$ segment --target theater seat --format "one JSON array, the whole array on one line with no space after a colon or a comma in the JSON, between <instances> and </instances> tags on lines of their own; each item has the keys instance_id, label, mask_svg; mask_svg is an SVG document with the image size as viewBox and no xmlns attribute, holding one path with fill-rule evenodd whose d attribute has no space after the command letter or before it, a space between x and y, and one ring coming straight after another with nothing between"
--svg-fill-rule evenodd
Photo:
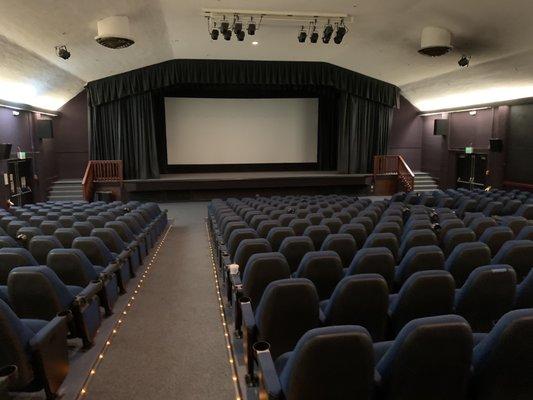
<instances>
[{"instance_id":1,"label":"theater seat","mask_svg":"<svg viewBox=\"0 0 533 400\"><path fill-rule=\"evenodd\" d=\"M457 290L455 296L455 312L468 320L474 332L489 332L493 327L497 320L505 313L511 309L514 303L516 288L516 272L508 265L490 265L476 268L470 275L462 288Z\"/></svg>"},{"instance_id":2,"label":"theater seat","mask_svg":"<svg viewBox=\"0 0 533 400\"><path fill-rule=\"evenodd\" d=\"M337 285L344 275L341 259L337 253L333 251L309 251L303 257L298 268L294 274L295 278L307 278L314 284L320 300L328 299Z\"/></svg>"},{"instance_id":3,"label":"theater seat","mask_svg":"<svg viewBox=\"0 0 533 400\"><path fill-rule=\"evenodd\" d=\"M531 370L533 363L533 313L533 309L524 309L509 312L500 318L496 325L484 339L473 350L473 375L472 380L473 396L474 400L493 400L528 399L533 398L533 381L531 377Z\"/></svg>"},{"instance_id":4,"label":"theater seat","mask_svg":"<svg viewBox=\"0 0 533 400\"><path fill-rule=\"evenodd\" d=\"M31 253L37 262L41 265L46 265L46 260L48 252L53 249L58 248L63 248L62 244L55 236L49 235L39 235L33 237L29 243L28 248Z\"/></svg>"},{"instance_id":5,"label":"theater seat","mask_svg":"<svg viewBox=\"0 0 533 400\"><path fill-rule=\"evenodd\" d=\"M451 314L453 313L455 283L451 274L445 271L421 271L415 273L408 278L401 288L398 294L391 295L389 299L390 331L391 338L394 338L405 325L414 319L433 316Z\"/></svg>"},{"instance_id":6,"label":"theater seat","mask_svg":"<svg viewBox=\"0 0 533 400\"><path fill-rule=\"evenodd\" d=\"M462 317L454 315L446 315L419 319L409 322L400 332L394 342L386 342L374 345L376 356L383 355L376 360L377 364L376 368L380 378L378 389L378 395L380 399L451 399L466 399L469 374L472 356L473 339L471 330L468 324Z\"/></svg>"},{"instance_id":7,"label":"theater seat","mask_svg":"<svg viewBox=\"0 0 533 400\"><path fill-rule=\"evenodd\" d=\"M491 255L495 256L503 245L505 243L508 241L513 240L514 236L513 231L509 227L505 226L494 226L486 229L479 239L479 241L488 245L491 250Z\"/></svg>"},{"instance_id":8,"label":"theater seat","mask_svg":"<svg viewBox=\"0 0 533 400\"><path fill-rule=\"evenodd\" d=\"M494 257L492 260L492 264L509 264L516 272L518 282L521 282L533 267L533 241L525 240L510 240L505 243Z\"/></svg>"},{"instance_id":9,"label":"theater seat","mask_svg":"<svg viewBox=\"0 0 533 400\"><path fill-rule=\"evenodd\" d=\"M118 297L118 288L116 276L116 264L109 265L105 268L100 266L94 266L81 250L68 248L69 249L54 249L49 252L47 258L47 266L52 269L65 285L82 287L86 287L93 283L101 282L103 288L98 293L100 299L100 303L104 308L107 315L111 315L113 307Z\"/></svg>"},{"instance_id":10,"label":"theater seat","mask_svg":"<svg viewBox=\"0 0 533 400\"><path fill-rule=\"evenodd\" d=\"M279 248L279 252L283 254L286 258L291 270L291 274L296 271L302 259L306 253L315 250L312 240L306 236L292 236L284 239Z\"/></svg>"},{"instance_id":11,"label":"theater seat","mask_svg":"<svg viewBox=\"0 0 533 400\"><path fill-rule=\"evenodd\" d=\"M364 248L359 250L354 257L350 265L346 271L346 276L361 274L378 274L384 278L387 283L389 290L391 290L393 286L395 267L396 264L392 253L388 248L382 247L375 247L373 248Z\"/></svg>"},{"instance_id":12,"label":"theater seat","mask_svg":"<svg viewBox=\"0 0 533 400\"><path fill-rule=\"evenodd\" d=\"M67 316L55 316L51 321L19 319L9 306L0 299L0 334L2 349L0 353L0 378L6 378L6 391L17 392L37 392L43 389L47 398L51 399L55 398L60 387L67 375L69 368L67 345ZM15 366L17 371L8 371L8 366ZM0 382L0 386L5 383Z\"/></svg>"},{"instance_id":13,"label":"theater seat","mask_svg":"<svg viewBox=\"0 0 533 400\"><path fill-rule=\"evenodd\" d=\"M455 280L457 288L461 288L472 271L478 267L490 264L491 262L491 253L490 249L486 244L479 242L468 242L466 243L462 243L456 246L450 255L446 260L445 265L445 269L452 274Z\"/></svg>"},{"instance_id":14,"label":"theater seat","mask_svg":"<svg viewBox=\"0 0 533 400\"><path fill-rule=\"evenodd\" d=\"M357 251L357 245L352 235L348 234L334 234L332 233L326 237L320 249L323 251L333 251L337 253L341 259L343 268L347 268L350 264L353 258Z\"/></svg>"},{"instance_id":15,"label":"theater seat","mask_svg":"<svg viewBox=\"0 0 533 400\"><path fill-rule=\"evenodd\" d=\"M33 257L29 251L23 248L13 247L0 248L0 298L7 303L10 304L10 302L7 285L9 273L15 268L21 266L34 266L38 265L37 261Z\"/></svg>"},{"instance_id":16,"label":"theater seat","mask_svg":"<svg viewBox=\"0 0 533 400\"><path fill-rule=\"evenodd\" d=\"M101 319L97 294L101 288L100 284L92 283L86 287L68 286L64 285L54 272L50 268L42 266L34 266L30 267L17 267L10 272L8 279L8 291L12 307L19 317L29 319L39 319L51 321L60 313L71 310L73 317L73 325L70 330L77 337L81 338L85 348L92 346L94 338L101 323Z\"/></svg>"},{"instance_id":17,"label":"theater seat","mask_svg":"<svg viewBox=\"0 0 533 400\"><path fill-rule=\"evenodd\" d=\"M433 231L429 229L418 229L408 231L402 238L400 247L399 252L400 259L403 258L412 247L422 246L437 245L438 243L437 237Z\"/></svg>"},{"instance_id":18,"label":"theater seat","mask_svg":"<svg viewBox=\"0 0 533 400\"><path fill-rule=\"evenodd\" d=\"M356 242L358 248L362 248L367 238L366 228L362 224L356 223L348 223L350 224L345 224L340 227L339 233L348 234L352 235Z\"/></svg>"},{"instance_id":19,"label":"theater seat","mask_svg":"<svg viewBox=\"0 0 533 400\"><path fill-rule=\"evenodd\" d=\"M260 380L259 398L295 400L306 399L312 400L325 399L346 399L371 400L373 391L374 359L372 348L372 343L367 331L363 327L346 325L342 326L316 328L305 333L297 343L294 350L284 354L274 362L268 347L264 342L257 345L257 359L260 371Z\"/></svg>"},{"instance_id":20,"label":"theater seat","mask_svg":"<svg viewBox=\"0 0 533 400\"><path fill-rule=\"evenodd\" d=\"M448 231L444 237L442 244L442 248L446 257L450 255L453 250L458 244L468 242L472 242L476 240L476 235L471 229L467 228L453 228Z\"/></svg>"},{"instance_id":21,"label":"theater seat","mask_svg":"<svg viewBox=\"0 0 533 400\"><path fill-rule=\"evenodd\" d=\"M281 227L277 228L272 228L267 235L267 239L270 243L273 251L278 251L282 243L286 238L295 236L293 229L288 227Z\"/></svg>"},{"instance_id":22,"label":"theater seat","mask_svg":"<svg viewBox=\"0 0 533 400\"><path fill-rule=\"evenodd\" d=\"M91 231L95 228L94 227L90 222L84 221L77 221L73 224L73 228L76 229L81 236L90 236Z\"/></svg>"},{"instance_id":23,"label":"theater seat","mask_svg":"<svg viewBox=\"0 0 533 400\"><path fill-rule=\"evenodd\" d=\"M529 308L533 308L533 267L528 274L519 285L517 285L516 295L513 309Z\"/></svg>"},{"instance_id":24,"label":"theater seat","mask_svg":"<svg viewBox=\"0 0 533 400\"><path fill-rule=\"evenodd\" d=\"M108 249L112 252L114 256L129 268L130 277L136 276L137 271L140 267L141 261L138 252L137 252L130 248L126 244L113 228L97 228L93 229L91 236L100 238Z\"/></svg>"},{"instance_id":25,"label":"theater seat","mask_svg":"<svg viewBox=\"0 0 533 400\"><path fill-rule=\"evenodd\" d=\"M363 247L363 248L384 247L388 248L392 253L396 261L398 259L399 247L397 238L394 234L390 233L374 233L369 235Z\"/></svg>"},{"instance_id":26,"label":"theater seat","mask_svg":"<svg viewBox=\"0 0 533 400\"><path fill-rule=\"evenodd\" d=\"M320 249L323 243L326 238L331 232L328 226L322 225L311 225L305 229L303 235L310 237L313 242L315 249Z\"/></svg>"},{"instance_id":27,"label":"theater seat","mask_svg":"<svg viewBox=\"0 0 533 400\"><path fill-rule=\"evenodd\" d=\"M322 225L327 226L330 230L332 234L336 234L344 223L338 218L328 217L321 220L320 225Z\"/></svg>"},{"instance_id":28,"label":"theater seat","mask_svg":"<svg viewBox=\"0 0 533 400\"><path fill-rule=\"evenodd\" d=\"M270 345L270 349L273 359L277 359L282 354L293 350L300 338L309 330L319 326L319 301L317 292L312 282L306 279L287 279L271 282L266 288L259 304L254 312L251 307L250 303L241 302L241 308L243 312L243 324L245 360L247 366L248 376L252 377L254 369L254 356L252 345L258 341L267 341Z\"/></svg>"},{"instance_id":29,"label":"theater seat","mask_svg":"<svg viewBox=\"0 0 533 400\"><path fill-rule=\"evenodd\" d=\"M389 300L387 283L381 275L375 274L361 274L345 277L339 282L330 298L321 302L320 307L322 311L322 323L326 325L360 325L367 329L373 340L377 342L385 339L385 333L387 325L387 315Z\"/></svg>"},{"instance_id":30,"label":"theater seat","mask_svg":"<svg viewBox=\"0 0 533 400\"><path fill-rule=\"evenodd\" d=\"M438 246L432 245L428 246L422 246L412 247L405 255L400 263L396 268L395 275L395 282L396 288L400 288L409 277L416 272L427 270L442 270L444 267L444 255L442 251Z\"/></svg>"},{"instance_id":31,"label":"theater seat","mask_svg":"<svg viewBox=\"0 0 533 400\"><path fill-rule=\"evenodd\" d=\"M267 239L261 238L253 238L251 239L246 239L242 240L239 244L234 258L233 263L239 265L239 273L242 278L246 266L248 261L252 255L260 253L271 253L272 249L270 244Z\"/></svg>"}]
</instances>

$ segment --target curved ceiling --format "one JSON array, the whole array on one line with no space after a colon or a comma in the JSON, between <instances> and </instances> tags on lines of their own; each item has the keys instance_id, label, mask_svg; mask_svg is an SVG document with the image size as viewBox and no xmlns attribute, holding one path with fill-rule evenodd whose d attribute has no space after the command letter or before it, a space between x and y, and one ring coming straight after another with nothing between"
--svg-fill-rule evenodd
<instances>
[{"instance_id":1,"label":"curved ceiling","mask_svg":"<svg viewBox=\"0 0 533 400\"><path fill-rule=\"evenodd\" d=\"M533 25L529 21L533 8L533 2L526 0L509 0L504 3L494 0L328 0L273 0L266 2L243 0L101 0L83 1L61 0L1 0L0 5L0 52L4 55L0 61L0 99L17 94L17 100L41 107L56 109L79 92L86 82L174 58L290 60L325 61L398 85L409 100L423 111L533 96L533 47L529 39L533 33ZM209 38L206 22L201 12L203 7L220 8L313 11L354 15L354 22L348 25L349 31L341 45L301 44L296 40L298 25L264 23L254 38L259 44L253 47L249 36L243 42L219 40L215 42ZM132 47L120 50L110 50L95 43L96 21L112 15L125 15L129 17L136 42ZM428 25L442 26L452 31L455 51L438 58L428 58L417 53L422 28ZM65 43L72 55L68 61L55 56L54 46ZM472 56L471 67L460 69L456 63L462 53Z\"/></svg>"}]
</instances>

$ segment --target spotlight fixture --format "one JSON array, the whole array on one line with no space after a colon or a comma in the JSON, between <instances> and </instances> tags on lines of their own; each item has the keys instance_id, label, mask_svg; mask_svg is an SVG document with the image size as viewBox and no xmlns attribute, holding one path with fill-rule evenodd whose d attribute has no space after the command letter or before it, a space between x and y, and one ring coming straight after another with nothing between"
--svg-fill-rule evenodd
<instances>
[{"instance_id":1,"label":"spotlight fixture","mask_svg":"<svg viewBox=\"0 0 533 400\"><path fill-rule=\"evenodd\" d=\"M462 55L462 56L458 62L458 65L461 67L467 67L469 66L470 58L471 58L470 56Z\"/></svg>"},{"instance_id":2,"label":"spotlight fixture","mask_svg":"<svg viewBox=\"0 0 533 400\"><path fill-rule=\"evenodd\" d=\"M235 19L234 23L233 28L234 33L237 35L241 32L242 32L243 25L241 21L240 21L238 16L236 16Z\"/></svg>"},{"instance_id":3,"label":"spotlight fixture","mask_svg":"<svg viewBox=\"0 0 533 400\"><path fill-rule=\"evenodd\" d=\"M341 20L340 24L338 25L336 30L336 34L334 38L334 42L339 45L342 41L347 31L346 27L344 26L344 22Z\"/></svg>"},{"instance_id":4,"label":"spotlight fixture","mask_svg":"<svg viewBox=\"0 0 533 400\"><path fill-rule=\"evenodd\" d=\"M250 19L250 21L247 28L247 31L249 35L255 35L256 27L256 25L254 21L253 20L253 15Z\"/></svg>"},{"instance_id":5,"label":"spotlight fixture","mask_svg":"<svg viewBox=\"0 0 533 400\"><path fill-rule=\"evenodd\" d=\"M245 32L242 30L240 30L236 35L238 41L243 41L245 37Z\"/></svg>"},{"instance_id":6,"label":"spotlight fixture","mask_svg":"<svg viewBox=\"0 0 533 400\"><path fill-rule=\"evenodd\" d=\"M213 27L210 32L211 39L213 40L217 40L219 36L219 31L216 27L216 21L213 25Z\"/></svg>"},{"instance_id":7,"label":"spotlight fixture","mask_svg":"<svg viewBox=\"0 0 533 400\"><path fill-rule=\"evenodd\" d=\"M67 49L67 48L65 45L55 46L56 55L64 60L66 60L70 58L71 54Z\"/></svg>"},{"instance_id":8,"label":"spotlight fixture","mask_svg":"<svg viewBox=\"0 0 533 400\"><path fill-rule=\"evenodd\" d=\"M334 30L333 29L332 25L331 25L328 20L328 24L325 27L323 33L322 39L323 43L327 44L329 43Z\"/></svg>"},{"instance_id":9,"label":"spotlight fixture","mask_svg":"<svg viewBox=\"0 0 533 400\"><path fill-rule=\"evenodd\" d=\"M302 26L298 36L298 40L300 43L304 43L307 37L307 33L304 28L304 26Z\"/></svg>"},{"instance_id":10,"label":"spotlight fixture","mask_svg":"<svg viewBox=\"0 0 533 400\"><path fill-rule=\"evenodd\" d=\"M220 23L220 31L224 36L229 29L229 22L225 19L225 15Z\"/></svg>"},{"instance_id":11,"label":"spotlight fixture","mask_svg":"<svg viewBox=\"0 0 533 400\"><path fill-rule=\"evenodd\" d=\"M231 40L232 32L232 31L228 29L224 32L223 33L224 39L227 41Z\"/></svg>"},{"instance_id":12,"label":"spotlight fixture","mask_svg":"<svg viewBox=\"0 0 533 400\"><path fill-rule=\"evenodd\" d=\"M318 32L316 32L316 25L317 21L315 19L314 23L311 23L310 30L311 34L310 35L310 42L313 43L317 43L319 36Z\"/></svg>"}]
</instances>

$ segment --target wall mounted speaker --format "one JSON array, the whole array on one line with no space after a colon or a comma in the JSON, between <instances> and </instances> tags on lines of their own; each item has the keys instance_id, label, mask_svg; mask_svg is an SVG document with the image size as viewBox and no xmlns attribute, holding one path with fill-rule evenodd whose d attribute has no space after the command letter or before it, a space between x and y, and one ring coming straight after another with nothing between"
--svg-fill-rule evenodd
<instances>
[{"instance_id":1,"label":"wall mounted speaker","mask_svg":"<svg viewBox=\"0 0 533 400\"><path fill-rule=\"evenodd\" d=\"M438 135L445 136L448 134L449 128L449 120L447 119L435 119L434 122L434 135Z\"/></svg>"},{"instance_id":2,"label":"wall mounted speaker","mask_svg":"<svg viewBox=\"0 0 533 400\"><path fill-rule=\"evenodd\" d=\"M494 138L495 139L490 139L490 151L495 152L502 152L503 148L503 143L502 139Z\"/></svg>"}]
</instances>

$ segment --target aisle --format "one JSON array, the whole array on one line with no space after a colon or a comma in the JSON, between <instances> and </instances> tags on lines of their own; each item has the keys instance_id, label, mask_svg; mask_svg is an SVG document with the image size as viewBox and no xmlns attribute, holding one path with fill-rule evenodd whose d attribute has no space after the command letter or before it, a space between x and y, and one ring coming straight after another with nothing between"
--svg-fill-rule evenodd
<instances>
[{"instance_id":1,"label":"aisle","mask_svg":"<svg viewBox=\"0 0 533 400\"><path fill-rule=\"evenodd\" d=\"M125 400L218 399L222 400L235 398L231 375L218 308L204 222L207 203L175 203L160 205L169 210L169 218L175 218L174 224L133 307L124 320L124 325L106 354L88 388L86 398L94 400Z\"/></svg>"}]
</instances>

